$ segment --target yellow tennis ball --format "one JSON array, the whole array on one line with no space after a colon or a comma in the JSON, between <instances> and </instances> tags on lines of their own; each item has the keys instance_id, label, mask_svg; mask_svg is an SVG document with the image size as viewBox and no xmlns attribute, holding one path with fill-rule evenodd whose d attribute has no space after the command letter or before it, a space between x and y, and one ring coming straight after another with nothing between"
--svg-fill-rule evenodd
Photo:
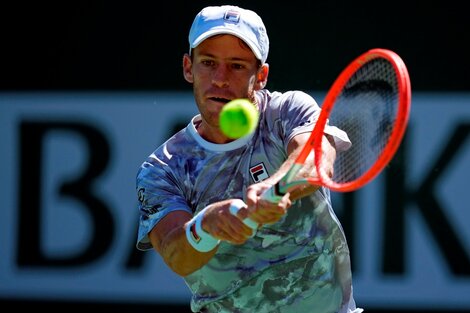
<instances>
[{"instance_id":1,"label":"yellow tennis ball","mask_svg":"<svg viewBox=\"0 0 470 313\"><path fill-rule=\"evenodd\" d=\"M228 137L232 139L236 139L247 135L253 132L257 126L259 117L259 113L254 104L247 99L241 98L230 101L223 106L219 118L219 123L221 131Z\"/></svg>"}]
</instances>

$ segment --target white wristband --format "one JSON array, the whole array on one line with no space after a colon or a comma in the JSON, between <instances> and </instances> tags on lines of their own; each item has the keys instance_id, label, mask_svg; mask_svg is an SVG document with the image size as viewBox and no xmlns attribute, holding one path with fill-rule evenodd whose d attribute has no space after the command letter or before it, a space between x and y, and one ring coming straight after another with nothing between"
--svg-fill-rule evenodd
<instances>
[{"instance_id":1,"label":"white wristband","mask_svg":"<svg viewBox=\"0 0 470 313\"><path fill-rule=\"evenodd\" d=\"M238 211L242 208L246 207L246 204L240 199L234 199L236 200L232 201L230 208L230 213L235 216L237 216ZM243 223L254 230L257 230L259 226L256 222L248 217L244 219L243 218Z\"/></svg>"},{"instance_id":2,"label":"white wristband","mask_svg":"<svg viewBox=\"0 0 470 313\"><path fill-rule=\"evenodd\" d=\"M195 250L202 252L207 252L213 250L221 241L217 239L211 235L203 230L201 225L204 214L207 208L207 207L202 210L187 223L186 228L186 236L188 241Z\"/></svg>"}]
</instances>

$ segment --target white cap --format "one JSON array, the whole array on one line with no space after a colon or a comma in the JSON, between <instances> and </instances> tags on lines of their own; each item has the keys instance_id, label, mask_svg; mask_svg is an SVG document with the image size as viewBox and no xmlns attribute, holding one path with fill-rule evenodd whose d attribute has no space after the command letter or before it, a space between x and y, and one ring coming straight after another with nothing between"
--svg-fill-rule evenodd
<instances>
[{"instance_id":1,"label":"white cap","mask_svg":"<svg viewBox=\"0 0 470 313\"><path fill-rule=\"evenodd\" d=\"M201 42L210 37L219 34L230 34L238 37L244 41L251 49L257 58L263 63L265 63L268 55L269 47L269 41L264 23L258 14L253 11L241 8L236 6L225 5L223 6L210 6L203 9L197 14L190 29L189 38L190 50L198 46Z\"/></svg>"}]
</instances>

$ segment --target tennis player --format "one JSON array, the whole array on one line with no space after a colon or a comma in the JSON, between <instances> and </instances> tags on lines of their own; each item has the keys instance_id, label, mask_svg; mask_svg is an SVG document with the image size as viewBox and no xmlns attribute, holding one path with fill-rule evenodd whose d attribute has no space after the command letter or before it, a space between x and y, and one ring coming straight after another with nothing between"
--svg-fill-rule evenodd
<instances>
[{"instance_id":1,"label":"tennis player","mask_svg":"<svg viewBox=\"0 0 470 313\"><path fill-rule=\"evenodd\" d=\"M183 278L192 293L191 312L255 312L259 313L292 312L313 313L358 312L353 297L349 249L341 226L332 208L329 191L322 187L302 186L279 198L277 204L260 199L260 195L284 175L303 146L313 128L320 109L312 97L302 91L271 92L266 89L269 67L267 63L269 41L263 21L255 12L234 6L214 6L205 8L196 15L189 33L189 52L183 56L183 76L193 86L194 98L199 112L185 128L175 134L154 151L141 166L137 175L137 190L140 207L140 217L137 246L141 250L155 250L172 270ZM218 117L221 109L229 100L248 97L256 105L260 115L258 127L254 133L235 140L228 138L220 131ZM326 139L323 149L333 163L337 151L350 145L345 132L329 125L325 130ZM313 175L304 171L302 175Z\"/></svg>"}]
</instances>

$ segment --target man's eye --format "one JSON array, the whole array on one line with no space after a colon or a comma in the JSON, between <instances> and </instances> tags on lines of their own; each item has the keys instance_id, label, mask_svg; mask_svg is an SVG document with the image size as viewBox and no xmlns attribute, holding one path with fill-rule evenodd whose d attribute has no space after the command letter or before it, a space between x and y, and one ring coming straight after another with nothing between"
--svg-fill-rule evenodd
<instances>
[{"instance_id":1,"label":"man's eye","mask_svg":"<svg viewBox=\"0 0 470 313\"><path fill-rule=\"evenodd\" d=\"M206 66L211 66L215 63L213 61L207 60L203 60L201 63Z\"/></svg>"},{"instance_id":2,"label":"man's eye","mask_svg":"<svg viewBox=\"0 0 470 313\"><path fill-rule=\"evenodd\" d=\"M242 69L245 67L241 64L232 64L232 68L237 69Z\"/></svg>"}]
</instances>

